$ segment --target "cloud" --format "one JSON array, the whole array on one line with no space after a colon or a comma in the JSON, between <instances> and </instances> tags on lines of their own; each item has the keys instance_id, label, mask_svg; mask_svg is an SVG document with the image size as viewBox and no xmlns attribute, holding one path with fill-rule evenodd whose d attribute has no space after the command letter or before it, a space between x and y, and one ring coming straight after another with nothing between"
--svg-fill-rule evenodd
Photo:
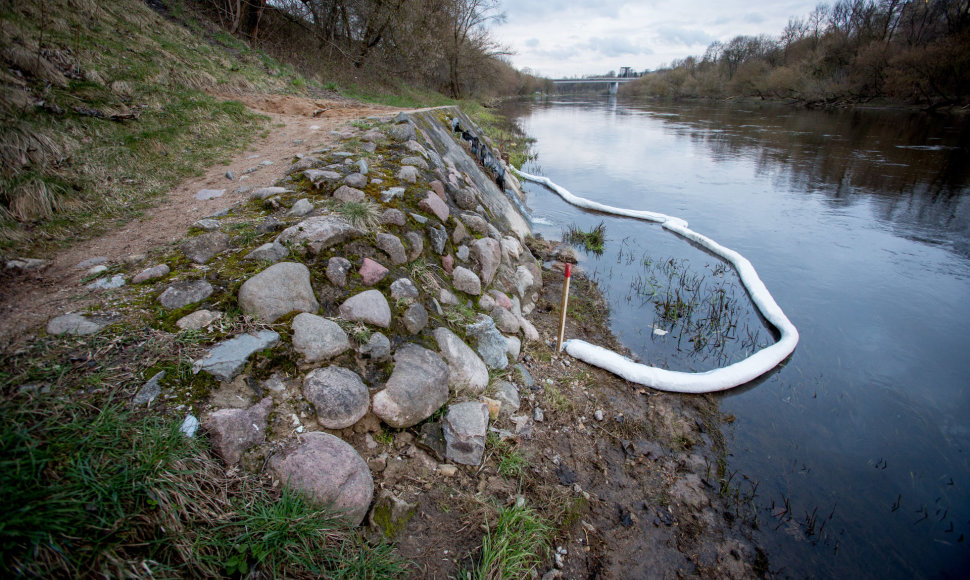
<instances>
[{"instance_id":1,"label":"cloud","mask_svg":"<svg viewBox=\"0 0 970 580\"><path fill-rule=\"evenodd\" d=\"M531 68L555 77L577 76L630 66L640 70L649 69L689 56L700 56L713 40L727 41L737 35L780 34L790 16L803 16L811 12L819 0L776 0L770 3L761 3L748 0L724 0L714 3L709 0L556 0L500 0L508 20L491 28L498 40L515 51L511 58L514 66Z\"/></svg>"},{"instance_id":2,"label":"cloud","mask_svg":"<svg viewBox=\"0 0 970 580\"><path fill-rule=\"evenodd\" d=\"M633 3L629 0L599 0L595 2L588 0L502 0L502 8L507 14L509 19L524 20L531 20L537 25L541 25L543 21L567 17L571 18L589 16L608 18L616 18L624 6Z\"/></svg>"},{"instance_id":3,"label":"cloud","mask_svg":"<svg viewBox=\"0 0 970 580\"><path fill-rule=\"evenodd\" d=\"M610 37L606 38L598 37L594 37L589 39L585 45L587 49L595 51L606 57L615 57L627 55L648 54L652 52L649 48L642 47L635 44L627 38L623 37Z\"/></svg>"},{"instance_id":4,"label":"cloud","mask_svg":"<svg viewBox=\"0 0 970 580\"><path fill-rule=\"evenodd\" d=\"M714 40L713 36L703 30L682 28L674 26L661 26L656 29L656 35L659 42L669 45L681 45L686 47L690 47L700 45L707 45Z\"/></svg>"},{"instance_id":5,"label":"cloud","mask_svg":"<svg viewBox=\"0 0 970 580\"><path fill-rule=\"evenodd\" d=\"M573 59L582 54L583 50L581 47L575 46L570 46L568 47L557 47L550 49L530 51L531 54L541 57L557 61L568 61Z\"/></svg>"}]
</instances>

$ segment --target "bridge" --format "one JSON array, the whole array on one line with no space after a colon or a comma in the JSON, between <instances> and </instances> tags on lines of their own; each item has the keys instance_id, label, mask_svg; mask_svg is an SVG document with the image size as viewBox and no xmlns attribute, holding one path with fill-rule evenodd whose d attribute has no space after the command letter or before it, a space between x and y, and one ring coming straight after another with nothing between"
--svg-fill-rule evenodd
<instances>
[{"instance_id":1,"label":"bridge","mask_svg":"<svg viewBox=\"0 0 970 580\"><path fill-rule=\"evenodd\" d=\"M567 85L572 85L609 84L609 91L611 95L616 95L619 84L627 83L633 81L638 80L639 77L588 77L590 78L570 79L553 79L552 81L556 86Z\"/></svg>"}]
</instances>

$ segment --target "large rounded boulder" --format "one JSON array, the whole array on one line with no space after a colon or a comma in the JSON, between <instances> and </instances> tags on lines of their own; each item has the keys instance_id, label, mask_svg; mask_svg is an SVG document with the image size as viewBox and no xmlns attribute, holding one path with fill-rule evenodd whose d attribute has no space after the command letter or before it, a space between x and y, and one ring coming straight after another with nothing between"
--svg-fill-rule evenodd
<instances>
[{"instance_id":1,"label":"large rounded boulder","mask_svg":"<svg viewBox=\"0 0 970 580\"><path fill-rule=\"evenodd\" d=\"M271 323L291 312L315 312L319 306L312 289L309 269L303 264L292 262L282 262L273 265L246 281L239 290L238 299L239 305L245 314L255 316L263 321Z\"/></svg>"},{"instance_id":2,"label":"large rounded boulder","mask_svg":"<svg viewBox=\"0 0 970 580\"><path fill-rule=\"evenodd\" d=\"M318 506L327 507L344 516L349 523L356 526L362 522L373 498L374 484L368 465L351 446L337 437L323 432L312 432L300 436L298 446L285 456L274 456L270 463L270 467L279 479L290 488L303 494Z\"/></svg>"},{"instance_id":3,"label":"large rounded boulder","mask_svg":"<svg viewBox=\"0 0 970 580\"><path fill-rule=\"evenodd\" d=\"M369 407L370 399L367 388L357 373L335 365L324 368L313 369L304 379L303 390L305 398L314 405L320 424L327 429L342 429L353 425L365 415Z\"/></svg>"},{"instance_id":4,"label":"large rounded boulder","mask_svg":"<svg viewBox=\"0 0 970 580\"><path fill-rule=\"evenodd\" d=\"M398 348L394 355L394 369L383 390L373 396L373 412L388 425L397 428L411 427L429 417L446 403L448 398L448 367L439 355L429 350L414 344L409 343Z\"/></svg>"}]
</instances>

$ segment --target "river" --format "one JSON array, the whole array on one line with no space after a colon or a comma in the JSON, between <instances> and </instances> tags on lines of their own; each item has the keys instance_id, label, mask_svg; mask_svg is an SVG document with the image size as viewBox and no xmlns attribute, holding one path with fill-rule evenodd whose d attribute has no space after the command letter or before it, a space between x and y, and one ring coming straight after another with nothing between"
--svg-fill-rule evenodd
<instances>
[{"instance_id":1,"label":"river","mask_svg":"<svg viewBox=\"0 0 970 580\"><path fill-rule=\"evenodd\" d=\"M740 516L757 521L757 535L778 577L929 578L968 577L970 568L970 122L919 113L881 110L811 111L771 105L637 104L603 98L512 103L507 111L536 143L524 171L545 176L577 195L614 206L654 211L686 219L691 228L746 256L800 333L800 343L788 362L754 383L719 395L728 443L727 479ZM603 222L607 239L603 253L581 252L580 266L598 281L610 304L613 329L638 358L671 369L703 371L736 360L774 340L732 275L718 260L655 225L579 210L539 185L523 183L536 232L558 239L571 224L587 230ZM670 296L676 305L698 305L692 316L670 310ZM726 303L725 319L711 323L713 305Z\"/></svg>"}]
</instances>

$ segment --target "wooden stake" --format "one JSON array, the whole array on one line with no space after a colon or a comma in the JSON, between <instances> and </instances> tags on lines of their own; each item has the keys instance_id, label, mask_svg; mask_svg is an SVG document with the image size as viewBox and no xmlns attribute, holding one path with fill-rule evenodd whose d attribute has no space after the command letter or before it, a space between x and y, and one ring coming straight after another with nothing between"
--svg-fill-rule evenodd
<instances>
[{"instance_id":1,"label":"wooden stake","mask_svg":"<svg viewBox=\"0 0 970 580\"><path fill-rule=\"evenodd\" d=\"M561 352L564 336L566 315L571 274L571 264L566 262L565 266L563 290L559 326L557 345L557 352Z\"/></svg>"}]
</instances>

